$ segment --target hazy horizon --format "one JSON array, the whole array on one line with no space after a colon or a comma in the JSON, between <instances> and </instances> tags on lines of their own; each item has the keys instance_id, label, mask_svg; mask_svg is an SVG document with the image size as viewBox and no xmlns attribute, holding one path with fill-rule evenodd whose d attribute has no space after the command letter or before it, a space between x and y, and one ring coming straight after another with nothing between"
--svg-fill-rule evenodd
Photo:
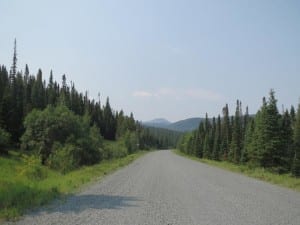
<instances>
[{"instance_id":1,"label":"hazy horizon","mask_svg":"<svg viewBox=\"0 0 300 225\"><path fill-rule=\"evenodd\" d=\"M193 117L204 117L206 112L211 117L220 115L222 107L228 102L231 115L235 110L236 99L242 100L243 111L248 104L251 115L256 113L261 105L263 96L267 97L271 88L275 89L279 112L283 106L289 109L291 105L297 106L299 100L300 68L300 1L169 1L92 1L88 3L81 1L37 1L32 0L24 2L14 1L0 1L1 26L0 47L0 65L4 65L9 69L12 62L14 38L17 38L18 70L24 70L27 63L31 74L36 74L40 67L43 72L43 78L47 81L52 68L55 80L60 81L63 74L67 75L67 82L74 81L77 89L82 92L88 90L90 97L96 99L100 91L102 104L108 95L112 106L116 110L122 109L128 114L133 111L136 120L147 121L157 118L164 118L172 122Z\"/></svg>"}]
</instances>

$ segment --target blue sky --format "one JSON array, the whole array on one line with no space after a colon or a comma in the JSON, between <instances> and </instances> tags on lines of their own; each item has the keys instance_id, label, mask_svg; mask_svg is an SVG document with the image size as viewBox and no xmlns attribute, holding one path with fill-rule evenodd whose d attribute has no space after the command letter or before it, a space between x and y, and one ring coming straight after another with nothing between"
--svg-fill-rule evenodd
<instances>
[{"instance_id":1,"label":"blue sky","mask_svg":"<svg viewBox=\"0 0 300 225\"><path fill-rule=\"evenodd\" d=\"M32 74L37 74L38 67L42 69L44 78L48 80L49 74L52 68L56 80L61 80L62 74L66 74L68 81L74 81L78 90L83 91L88 90L90 97L96 98L99 91L104 104L106 96L110 97L111 105L116 109L122 109L127 113L133 112L137 120L146 120L161 117L174 121L191 117L203 117L207 111L210 116L217 116L225 103L229 103L231 113L234 112L236 99L240 99L244 106L248 105L250 113L254 113L260 108L262 96L267 96L271 88L275 88L279 108L283 106L297 105L300 93L300 1L254 0L225 1L177 0L120 0L50 1L28 0L24 1L8 0L0 0L0 63L9 67L12 61L13 39L17 38L18 60L18 69L23 69L27 63Z\"/></svg>"}]
</instances>

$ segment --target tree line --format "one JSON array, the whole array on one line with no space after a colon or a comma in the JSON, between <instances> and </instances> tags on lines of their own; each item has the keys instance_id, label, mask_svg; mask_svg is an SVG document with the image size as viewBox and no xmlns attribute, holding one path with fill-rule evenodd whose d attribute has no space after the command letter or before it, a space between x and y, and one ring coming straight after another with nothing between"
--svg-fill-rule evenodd
<instances>
[{"instance_id":1,"label":"tree line","mask_svg":"<svg viewBox=\"0 0 300 225\"><path fill-rule=\"evenodd\" d=\"M68 160L70 168L97 162L105 158L112 157L117 154L108 153L103 146L103 139L110 140L118 140L123 144L119 148L124 148L127 155L134 152L141 148L149 149L157 146L153 143L159 142L156 136L152 136L152 133L142 127L134 118L132 112L128 117L122 110L118 111L113 110L110 105L109 98L107 98L105 104L101 105L100 98L97 100L89 98L88 93L82 93L77 90L73 81L68 86L67 77L63 74L61 84L54 80L52 70L50 74L48 83L43 78L43 74L40 68L35 76L30 73L28 65L25 66L24 72L17 70L17 57L16 42L15 40L12 66L9 71L4 65L0 66L0 153L7 153L6 147L11 146L20 147L22 151L34 152L39 155L43 164L55 167L60 167L66 165L62 159Z\"/></svg>"},{"instance_id":2,"label":"tree line","mask_svg":"<svg viewBox=\"0 0 300 225\"><path fill-rule=\"evenodd\" d=\"M162 128L152 127L148 126L144 126L142 130L140 141L140 144L142 149L148 149L152 147L156 149L171 149L176 147L178 141L183 134L182 132L175 131Z\"/></svg>"},{"instance_id":3,"label":"tree line","mask_svg":"<svg viewBox=\"0 0 300 225\"><path fill-rule=\"evenodd\" d=\"M277 107L277 101L274 90L271 89L268 100L264 97L262 101L262 105L256 115L249 115L247 106L244 114L242 111L242 105L241 101L237 100L235 112L233 116L229 116L229 109L227 103L222 110L222 118L220 115L216 118L209 119L207 113L205 120L201 122L197 130L182 137L178 143L177 147L184 153L196 156L200 158L205 158L214 160L227 161L238 164L247 164L254 167L263 167L278 173L286 173L290 172L295 176L300 177L300 103L298 106L297 112L292 105L290 110L286 110L280 113Z\"/></svg>"}]
</instances>

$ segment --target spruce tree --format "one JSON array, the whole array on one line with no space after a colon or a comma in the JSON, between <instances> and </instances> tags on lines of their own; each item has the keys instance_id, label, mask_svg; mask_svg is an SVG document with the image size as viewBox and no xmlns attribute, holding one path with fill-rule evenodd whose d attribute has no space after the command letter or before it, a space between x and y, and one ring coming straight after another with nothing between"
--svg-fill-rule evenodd
<instances>
[{"instance_id":1,"label":"spruce tree","mask_svg":"<svg viewBox=\"0 0 300 225\"><path fill-rule=\"evenodd\" d=\"M247 148L249 162L254 165L257 166L262 166L261 163L262 154L264 146L266 140L265 133L265 127L264 123L266 115L266 101L264 97L263 100L263 104L260 109L257 113L254 120L254 129L251 141L247 146L249 146L248 150Z\"/></svg>"},{"instance_id":2,"label":"spruce tree","mask_svg":"<svg viewBox=\"0 0 300 225\"><path fill-rule=\"evenodd\" d=\"M210 140L209 136L209 132L208 131L205 135L203 146L203 158L210 158L210 153L209 138Z\"/></svg>"},{"instance_id":3,"label":"spruce tree","mask_svg":"<svg viewBox=\"0 0 300 225\"><path fill-rule=\"evenodd\" d=\"M202 156L202 151L201 140L200 135L198 129L196 132L195 130L195 134L194 149L194 155L197 157L201 158Z\"/></svg>"},{"instance_id":4,"label":"spruce tree","mask_svg":"<svg viewBox=\"0 0 300 225\"><path fill-rule=\"evenodd\" d=\"M300 177L300 104L299 102L297 112L296 121L293 138L294 144L294 155L292 169L292 174L297 177Z\"/></svg>"},{"instance_id":5,"label":"spruce tree","mask_svg":"<svg viewBox=\"0 0 300 225\"><path fill-rule=\"evenodd\" d=\"M290 171L293 159L294 156L292 147L293 141L293 140L292 119L290 115L288 110L286 110L286 112L282 116L280 122L280 135L281 145L279 150L280 158L280 165L279 165L281 172L285 172Z\"/></svg>"},{"instance_id":6,"label":"spruce tree","mask_svg":"<svg viewBox=\"0 0 300 225\"><path fill-rule=\"evenodd\" d=\"M241 136L241 148L243 149L245 139L246 135L247 125L248 127L248 122L249 122L251 118L250 118L248 106L246 106L246 108L245 115L241 116L243 120L243 124L242 122L241 126L242 131Z\"/></svg>"},{"instance_id":7,"label":"spruce tree","mask_svg":"<svg viewBox=\"0 0 300 225\"><path fill-rule=\"evenodd\" d=\"M17 73L17 53L16 38L14 41L14 46L13 61L10 71L10 82L13 83Z\"/></svg>"},{"instance_id":8,"label":"spruce tree","mask_svg":"<svg viewBox=\"0 0 300 225\"><path fill-rule=\"evenodd\" d=\"M296 114L294 106L292 104L290 111L290 115L292 123L292 127L293 129L296 121Z\"/></svg>"},{"instance_id":9,"label":"spruce tree","mask_svg":"<svg viewBox=\"0 0 300 225\"><path fill-rule=\"evenodd\" d=\"M210 151L210 158L214 157L213 156L213 152L215 137L217 124L216 123L216 119L217 118L213 117L212 122L212 124L210 132L210 137L209 135L210 139L209 141L210 149L209 147Z\"/></svg>"},{"instance_id":10,"label":"spruce tree","mask_svg":"<svg viewBox=\"0 0 300 225\"><path fill-rule=\"evenodd\" d=\"M263 167L278 167L281 163L280 148L282 144L280 137L280 116L278 112L275 96L275 92L271 89L268 103L263 97L263 104L260 110L257 114L255 120L255 127L251 146L251 150L249 156L250 161Z\"/></svg>"},{"instance_id":11,"label":"spruce tree","mask_svg":"<svg viewBox=\"0 0 300 225\"><path fill-rule=\"evenodd\" d=\"M282 140L280 138L280 126L279 128L280 122L280 116L277 107L277 101L275 97L275 93L274 90L271 90L270 93L267 109L266 127L266 131L267 141L265 146L265 150L264 154L263 163L266 166L272 167L276 167L280 165L281 164L281 160L280 149L282 144Z\"/></svg>"},{"instance_id":12,"label":"spruce tree","mask_svg":"<svg viewBox=\"0 0 300 225\"><path fill-rule=\"evenodd\" d=\"M204 135L203 152L203 157L206 158L210 158L211 154L211 148L212 132L212 127L210 122L208 118L208 114L206 113L204 125Z\"/></svg>"},{"instance_id":13,"label":"spruce tree","mask_svg":"<svg viewBox=\"0 0 300 225\"><path fill-rule=\"evenodd\" d=\"M239 100L237 100L236 110L235 115L233 122L232 131L232 137L229 155L229 160L235 162L235 163L239 163L241 155L241 131L242 133L241 124L241 104Z\"/></svg>"},{"instance_id":14,"label":"spruce tree","mask_svg":"<svg viewBox=\"0 0 300 225\"><path fill-rule=\"evenodd\" d=\"M31 96L32 104L33 108L42 109L45 107L45 93L44 86L42 78L42 71L43 70L39 69L37 74L35 82L33 84L31 92Z\"/></svg>"},{"instance_id":15,"label":"spruce tree","mask_svg":"<svg viewBox=\"0 0 300 225\"><path fill-rule=\"evenodd\" d=\"M3 66L1 66L0 69L0 127L5 127L5 123L6 115L5 117L7 109L5 105L4 98L6 89L8 89L9 81L8 73L5 67Z\"/></svg>"},{"instance_id":16,"label":"spruce tree","mask_svg":"<svg viewBox=\"0 0 300 225\"><path fill-rule=\"evenodd\" d=\"M199 143L199 145L197 151L197 155L200 159L201 158L203 157L203 153L205 134L205 126L203 121L201 121L198 129Z\"/></svg>"},{"instance_id":17,"label":"spruce tree","mask_svg":"<svg viewBox=\"0 0 300 225\"><path fill-rule=\"evenodd\" d=\"M214 137L214 141L212 157L215 160L219 160L219 156L221 143L221 120L220 115L219 115L217 120L216 129Z\"/></svg>"},{"instance_id":18,"label":"spruce tree","mask_svg":"<svg viewBox=\"0 0 300 225\"><path fill-rule=\"evenodd\" d=\"M242 150L240 162L243 163L244 163L248 162L249 158L249 152L251 152L251 145L253 140L254 124L254 120L252 119L250 120L248 120L246 129L244 137L244 141Z\"/></svg>"},{"instance_id":19,"label":"spruce tree","mask_svg":"<svg viewBox=\"0 0 300 225\"><path fill-rule=\"evenodd\" d=\"M111 107L110 108L109 98L107 98L105 108L104 106L103 113L104 125L104 129L102 133L104 137L105 138L110 140L114 140L116 136L116 127L117 123L113 114Z\"/></svg>"},{"instance_id":20,"label":"spruce tree","mask_svg":"<svg viewBox=\"0 0 300 225\"><path fill-rule=\"evenodd\" d=\"M221 148L220 153L222 157L223 160L227 160L228 156L229 148L230 134L230 130L229 125L230 127L229 111L227 103L226 106L222 109L223 114L223 118L221 126L221 134L222 132L221 141Z\"/></svg>"}]
</instances>

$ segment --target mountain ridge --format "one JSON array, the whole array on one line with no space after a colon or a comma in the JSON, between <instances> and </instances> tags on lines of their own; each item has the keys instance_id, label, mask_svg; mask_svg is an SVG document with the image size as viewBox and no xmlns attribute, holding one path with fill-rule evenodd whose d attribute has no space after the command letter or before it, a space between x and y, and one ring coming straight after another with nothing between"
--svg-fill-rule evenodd
<instances>
[{"instance_id":1,"label":"mountain ridge","mask_svg":"<svg viewBox=\"0 0 300 225\"><path fill-rule=\"evenodd\" d=\"M198 128L199 125L202 120L204 120L204 118L198 117L192 117L194 118L189 118L182 120L177 121L172 123L167 120L168 119L160 118L144 122L142 122L143 125L149 127L163 128L166 129L175 131L184 132L192 131Z\"/></svg>"}]
</instances>

